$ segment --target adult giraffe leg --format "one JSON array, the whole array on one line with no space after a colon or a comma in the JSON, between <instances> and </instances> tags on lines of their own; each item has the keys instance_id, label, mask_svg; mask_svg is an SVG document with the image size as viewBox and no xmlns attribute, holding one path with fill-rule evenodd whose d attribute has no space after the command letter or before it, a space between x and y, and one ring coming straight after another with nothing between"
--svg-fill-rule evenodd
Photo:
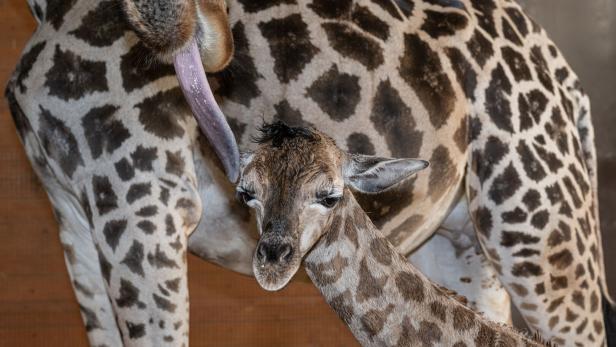
<instances>
[{"instance_id":1,"label":"adult giraffe leg","mask_svg":"<svg viewBox=\"0 0 616 347\"><path fill-rule=\"evenodd\" d=\"M434 236L408 257L409 261L418 268L433 281L448 289L453 290L467 299L470 306L477 311L481 312L489 319L496 322L511 324L511 316L510 297L500 281L496 272L480 249L469 214L466 198L462 197L456 206L445 220Z\"/></svg>"},{"instance_id":2,"label":"adult giraffe leg","mask_svg":"<svg viewBox=\"0 0 616 347\"><path fill-rule=\"evenodd\" d=\"M598 230L593 207L593 198L589 188L588 176L582 174L585 165L574 157L574 144L568 156L557 159L552 140L543 136L544 143L495 131L489 133L485 130L473 141L467 180L467 192L471 212L479 240L487 257L496 269L503 284L528 325L539 332L546 339L563 346L605 346L605 333L601 302L601 271L596 234ZM552 159L545 168L538 157ZM546 174L547 169L555 171L550 175ZM535 156L529 146L539 153ZM572 142L579 140L573 135Z\"/></svg>"},{"instance_id":3,"label":"adult giraffe leg","mask_svg":"<svg viewBox=\"0 0 616 347\"><path fill-rule=\"evenodd\" d=\"M90 346L119 346L122 342L121 336L116 321L113 308L107 293L105 284L99 263L96 249L92 238L92 234L87 215L82 204L76 197L66 193L52 177L50 174L45 177L44 184L50 198L59 227L59 236L64 252L65 262L86 330Z\"/></svg>"},{"instance_id":4,"label":"adult giraffe leg","mask_svg":"<svg viewBox=\"0 0 616 347\"><path fill-rule=\"evenodd\" d=\"M99 264L96 250L93 243L89 227L82 225L82 221L64 214L58 217L60 221L60 238L64 251L65 261L86 330L90 346L120 346L122 342L121 335L115 320L113 308L108 296Z\"/></svg>"},{"instance_id":5,"label":"adult giraffe leg","mask_svg":"<svg viewBox=\"0 0 616 347\"><path fill-rule=\"evenodd\" d=\"M122 341L116 322L112 306L107 293L93 240L89 205L84 205L84 200L77 196L69 193L50 167L38 140L32 131L22 131L20 137L34 170L38 176L46 190L53 208L59 227L59 237L64 250L64 258L74 292L78 302L90 345L95 346L120 346ZM31 129L31 125L17 102L11 89L7 89L7 97L13 118L17 124L26 129Z\"/></svg>"},{"instance_id":6,"label":"adult giraffe leg","mask_svg":"<svg viewBox=\"0 0 616 347\"><path fill-rule=\"evenodd\" d=\"M577 109L575 113L579 115L576 121L576 125L580 138L581 146L583 150L585 164L590 180L590 184L595 203L593 207L596 221L599 221L598 190L598 169L594 130L592 123L590 101L589 97L581 90L577 84L573 83L571 90L576 100ZM600 270L598 275L602 293L602 302L607 342L608 346L616 346L616 304L610 295L607 286L607 280L605 270L605 258L603 252L601 238L601 233L598 227L593 230L596 235L598 247L598 254Z\"/></svg>"},{"instance_id":7,"label":"adult giraffe leg","mask_svg":"<svg viewBox=\"0 0 616 347\"><path fill-rule=\"evenodd\" d=\"M201 202L193 180L181 175L179 179L153 173L138 175L127 184L115 181L112 175L93 175L88 192L93 211L94 238L101 270L107 286L107 291L117 316L117 323L122 333L124 346L147 346L167 344L188 345L189 311L187 276L187 238L199 221L201 214ZM115 208L109 209L110 203Z\"/></svg>"}]
</instances>

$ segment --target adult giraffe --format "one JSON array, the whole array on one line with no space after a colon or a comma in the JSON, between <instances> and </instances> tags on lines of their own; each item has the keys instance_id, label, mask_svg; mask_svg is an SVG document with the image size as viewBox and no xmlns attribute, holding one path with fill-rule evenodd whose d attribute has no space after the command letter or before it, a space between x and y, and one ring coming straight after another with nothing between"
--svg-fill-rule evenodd
<instances>
[{"instance_id":1,"label":"adult giraffe","mask_svg":"<svg viewBox=\"0 0 616 347\"><path fill-rule=\"evenodd\" d=\"M161 342L186 343L188 326L185 251L188 245L205 258L239 271L249 272L254 241L248 234L247 212L233 204L232 191L209 148L200 142L196 124L186 106L171 65L153 63L151 58L174 59L184 83L189 75L180 71L198 49L207 71L216 71L228 64L235 39L235 60L215 80L224 110L240 144L249 147L254 128L263 118L315 124L352 151L372 154L427 158L434 164L425 175L377 196L357 196L375 223L402 254L408 254L439 230L439 234L412 256L413 261L434 278L448 269L451 275L436 280L470 297L475 306L494 320L508 320L508 292L529 325L559 344L602 345L606 337L601 306L608 307L597 213L595 153L588 101L577 79L547 35L514 2L479 0L390 1L386 0L239 0L227 3L221 0L122 1L30 0L39 24L6 91L15 121L33 166L43 181L57 213L68 266L91 343L145 345ZM435 247L453 255L445 264L435 264L428 258ZM234 159L223 159L228 176L234 177ZM224 157L226 146L214 141L214 149Z\"/></svg>"}]
</instances>

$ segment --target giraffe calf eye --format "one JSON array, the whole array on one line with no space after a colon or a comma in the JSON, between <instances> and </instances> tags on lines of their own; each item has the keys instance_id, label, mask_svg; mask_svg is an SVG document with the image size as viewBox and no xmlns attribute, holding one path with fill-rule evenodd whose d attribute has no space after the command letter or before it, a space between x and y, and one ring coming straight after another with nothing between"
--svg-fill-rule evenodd
<instances>
[{"instance_id":1,"label":"giraffe calf eye","mask_svg":"<svg viewBox=\"0 0 616 347\"><path fill-rule=\"evenodd\" d=\"M329 196L323 198L318 201L321 205L327 208L331 208L333 207L340 201L341 197L339 196Z\"/></svg>"},{"instance_id":2,"label":"giraffe calf eye","mask_svg":"<svg viewBox=\"0 0 616 347\"><path fill-rule=\"evenodd\" d=\"M254 194L244 190L241 190L237 192L237 196L239 200L246 204L255 199Z\"/></svg>"}]
</instances>

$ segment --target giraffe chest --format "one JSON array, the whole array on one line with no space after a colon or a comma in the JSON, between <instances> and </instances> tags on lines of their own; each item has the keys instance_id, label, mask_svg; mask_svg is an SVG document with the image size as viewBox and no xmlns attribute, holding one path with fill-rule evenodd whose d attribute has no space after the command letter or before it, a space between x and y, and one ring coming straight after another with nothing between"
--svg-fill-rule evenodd
<instances>
[{"instance_id":1,"label":"giraffe chest","mask_svg":"<svg viewBox=\"0 0 616 347\"><path fill-rule=\"evenodd\" d=\"M228 69L214 78L224 111L230 119L242 146L250 147L254 131L263 120L279 119L291 124L312 125L327 132L338 144L352 152L395 157L420 157L438 163L431 173L406 182L395 189L377 196L358 197L377 225L389 233L394 232L393 240L396 244L408 236L395 232L395 228L406 222L404 229L424 224L424 214L435 205L446 211L451 204L462 177L466 147L466 116L468 112L463 90L451 68L441 38L459 37L463 43L471 23L463 9L434 7L427 19L412 13L425 11L420 5L395 6L393 2L349 1L317 1L263 2L258 5L249 5L246 1L230 2L232 25L236 48L235 58ZM449 24L436 28L443 15ZM434 27L431 34L424 32L426 27Z\"/></svg>"}]
</instances>

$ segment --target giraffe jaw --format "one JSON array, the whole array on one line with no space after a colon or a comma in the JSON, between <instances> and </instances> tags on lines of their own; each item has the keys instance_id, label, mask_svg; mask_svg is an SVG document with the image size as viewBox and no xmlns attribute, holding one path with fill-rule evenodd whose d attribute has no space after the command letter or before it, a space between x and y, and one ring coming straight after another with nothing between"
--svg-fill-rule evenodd
<instances>
[{"instance_id":1,"label":"giraffe jaw","mask_svg":"<svg viewBox=\"0 0 616 347\"><path fill-rule=\"evenodd\" d=\"M198 45L193 37L188 45L174 56L174 65L180 86L201 130L210 142L222 164L228 178L232 182L236 182L239 175L240 160L239 151L236 140L228 124L213 95L205 73Z\"/></svg>"}]
</instances>

